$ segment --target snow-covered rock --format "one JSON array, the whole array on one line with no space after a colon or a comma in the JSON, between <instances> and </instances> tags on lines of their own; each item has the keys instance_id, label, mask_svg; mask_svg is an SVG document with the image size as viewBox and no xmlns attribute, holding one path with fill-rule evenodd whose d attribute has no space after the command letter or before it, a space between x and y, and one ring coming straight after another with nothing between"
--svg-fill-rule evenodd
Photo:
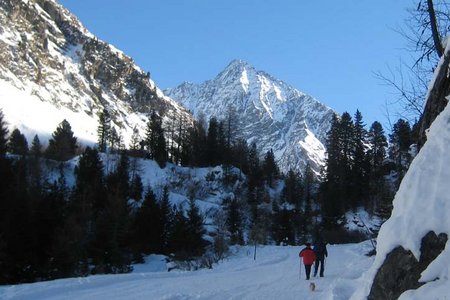
<instances>
[{"instance_id":1,"label":"snow-covered rock","mask_svg":"<svg viewBox=\"0 0 450 300\"><path fill-rule=\"evenodd\" d=\"M393 203L394 208L391 217L382 226L378 235L377 254L374 263L370 269L361 279L363 283L358 291L354 294L352 299L365 299L369 293L376 275L386 263L392 253L402 251L407 255L413 256L413 261L422 262L425 249L421 248L430 232L445 244L443 251L428 264L428 262L420 276L419 283L424 285L417 289L411 289L401 294L400 299L447 299L450 294L450 285L449 281L450 269L450 243L447 238L450 234L450 187L449 183L450 173L450 113L450 104L436 117L427 134L427 141L414 159L400 186ZM447 68L441 61L436 72L442 67ZM450 53L450 48L447 46L446 53Z\"/></svg>"},{"instance_id":2,"label":"snow-covered rock","mask_svg":"<svg viewBox=\"0 0 450 300\"><path fill-rule=\"evenodd\" d=\"M302 171L308 162L317 174L325 161L325 145L326 134L330 127L333 110L327 107L312 97L275 78L264 72L258 71L249 64L241 60L234 60L221 72L213 79L200 84L184 83L175 88L164 90L165 94L184 105L188 109L197 117L203 114L207 119L214 116L222 120L231 108L238 113L240 124L239 135L250 143L255 142L262 155L269 150L272 149L282 171L287 171L291 168Z\"/></svg>"}]
</instances>

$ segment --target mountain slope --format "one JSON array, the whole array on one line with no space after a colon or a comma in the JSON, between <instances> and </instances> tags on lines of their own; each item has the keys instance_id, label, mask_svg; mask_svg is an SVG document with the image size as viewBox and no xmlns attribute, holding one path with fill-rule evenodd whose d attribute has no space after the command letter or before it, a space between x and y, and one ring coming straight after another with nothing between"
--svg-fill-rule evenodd
<instances>
[{"instance_id":1,"label":"mountain slope","mask_svg":"<svg viewBox=\"0 0 450 300\"><path fill-rule=\"evenodd\" d=\"M213 79L200 84L184 83L175 88L164 90L165 94L179 102L197 116L203 115L208 118L215 116L220 119L227 115L230 108L234 109L238 114L240 122L240 135L250 143L255 141L262 154L272 148L281 169L285 172L291 168L303 171L308 161L317 173L323 165L325 157L325 149L324 145L326 134L330 127L331 116L334 112L313 98L276 79L262 71L258 71L246 62L239 60L234 60L225 69Z\"/></svg>"},{"instance_id":2,"label":"mountain slope","mask_svg":"<svg viewBox=\"0 0 450 300\"><path fill-rule=\"evenodd\" d=\"M97 139L95 131L99 113L106 109L110 112L114 126L122 135L127 143L135 125L143 135L148 112L155 110L167 120L182 118L190 122L193 118L181 106L164 95L146 73L134 64L133 60L112 46L98 39L86 30L75 16L53 0L1 0L0 5L0 83L2 87L0 91L0 106L3 110L10 127L18 127L26 133L29 139L35 132L47 137L64 118L68 118L76 135L84 141L94 143Z\"/></svg>"}]
</instances>

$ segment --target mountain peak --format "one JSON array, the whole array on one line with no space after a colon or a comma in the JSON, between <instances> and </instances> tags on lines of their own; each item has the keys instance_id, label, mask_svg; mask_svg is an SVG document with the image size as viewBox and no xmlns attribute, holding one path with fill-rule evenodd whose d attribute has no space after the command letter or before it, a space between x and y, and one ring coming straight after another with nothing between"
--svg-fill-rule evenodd
<instances>
[{"instance_id":1,"label":"mountain peak","mask_svg":"<svg viewBox=\"0 0 450 300\"><path fill-rule=\"evenodd\" d=\"M231 108L238 112L241 126L240 135L249 143L256 142L261 154L271 149L273 150L281 169L286 172L291 168L302 172L308 162L317 174L324 163L326 133L329 128L333 111L312 97L300 92L291 86L262 71L257 70L244 60L236 59L228 64L226 68L213 79L200 84L182 85L165 91L166 95L179 102L196 116L204 115L208 118L212 117L223 118Z\"/></svg>"},{"instance_id":2,"label":"mountain peak","mask_svg":"<svg viewBox=\"0 0 450 300\"><path fill-rule=\"evenodd\" d=\"M231 61L225 69L225 70L229 69L244 68L249 68L247 67L253 68L249 63L241 59L235 59Z\"/></svg>"}]
</instances>

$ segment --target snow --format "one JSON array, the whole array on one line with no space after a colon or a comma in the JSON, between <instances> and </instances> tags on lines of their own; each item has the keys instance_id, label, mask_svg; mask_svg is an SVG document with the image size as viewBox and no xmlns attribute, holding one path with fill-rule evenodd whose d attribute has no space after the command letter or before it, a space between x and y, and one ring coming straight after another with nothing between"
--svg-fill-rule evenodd
<instances>
[{"instance_id":1,"label":"snow","mask_svg":"<svg viewBox=\"0 0 450 300\"><path fill-rule=\"evenodd\" d=\"M421 240L428 231L433 231L437 234L445 233L450 237L450 185L448 184L450 176L450 136L450 108L448 104L442 113L437 117L431 126L427 135L427 141L413 161L399 188L393 203L394 208L390 219L383 224L378 235L377 255L373 265L363 278L366 283L357 291L352 299L363 299L370 291L371 283L377 271L382 264L387 254L392 251L395 247L400 246L412 252L419 260ZM426 283L421 288L403 293L400 299L448 299L450 292L449 274L450 270L450 242L447 241L445 249L427 268L422 274L420 281ZM450 50L447 46L446 52Z\"/></svg>"},{"instance_id":2,"label":"snow","mask_svg":"<svg viewBox=\"0 0 450 300\"><path fill-rule=\"evenodd\" d=\"M307 134L304 140L299 141L300 146L306 150L308 154L309 159L313 161L318 165L325 166L326 150L324 146L309 129L305 129L305 130Z\"/></svg>"},{"instance_id":3,"label":"snow","mask_svg":"<svg viewBox=\"0 0 450 300\"><path fill-rule=\"evenodd\" d=\"M65 107L57 107L48 102L43 102L36 96L27 91L16 88L4 80L0 79L0 108L3 112L6 121L9 125L20 124L17 128L25 135L30 145L35 134L39 135L40 140L44 143L50 138L51 134L65 118L70 123L74 132L75 136L86 144L94 144L98 138L95 132L98 125L96 120L84 113L80 112L74 112ZM13 127L9 127L11 132Z\"/></svg>"},{"instance_id":4,"label":"snow","mask_svg":"<svg viewBox=\"0 0 450 300\"><path fill-rule=\"evenodd\" d=\"M28 284L4 286L0 287L0 298L6 300L17 300L88 299L181 299L326 299L348 299L359 283L356 279L371 264L372 259L364 255L370 248L368 242L359 244L337 245L328 245L329 257L326 262L325 277L311 279L316 285L315 293L309 290L309 281L305 280L304 269L300 268L298 256L301 247L266 246L257 248L257 258L253 261L253 247L247 246L233 248L233 254L214 266L213 269L204 269L197 271L184 271L174 270L167 273L164 256L156 255L148 256L144 265L135 265L133 273L114 275L98 275L82 278L73 278Z\"/></svg>"},{"instance_id":5,"label":"snow","mask_svg":"<svg viewBox=\"0 0 450 300\"><path fill-rule=\"evenodd\" d=\"M368 233L368 231L373 232L379 228L383 221L382 219L377 216L369 214L365 209L361 207L356 210L356 212L350 211L345 214L345 218L347 221L347 223L344 227L350 231L359 231L364 233Z\"/></svg>"},{"instance_id":6,"label":"snow","mask_svg":"<svg viewBox=\"0 0 450 300\"><path fill-rule=\"evenodd\" d=\"M244 67L244 69L242 73L242 77L241 75L240 81L242 85L242 87L245 93L248 93L249 83L250 83L248 78L247 71Z\"/></svg>"}]
</instances>

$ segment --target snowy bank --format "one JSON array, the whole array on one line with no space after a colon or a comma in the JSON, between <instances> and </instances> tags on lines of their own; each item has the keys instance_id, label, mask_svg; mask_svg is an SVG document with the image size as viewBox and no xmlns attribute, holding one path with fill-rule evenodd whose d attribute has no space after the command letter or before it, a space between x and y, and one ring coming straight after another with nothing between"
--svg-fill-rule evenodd
<instances>
[{"instance_id":1,"label":"snowy bank","mask_svg":"<svg viewBox=\"0 0 450 300\"><path fill-rule=\"evenodd\" d=\"M369 293L374 278L376 273L383 263L387 255L395 248L399 246L411 251L419 261L421 240L429 231L433 231L437 234L445 233L450 237L450 187L449 183L450 173L450 105L435 119L427 135L427 141L412 163L402 182L393 202L394 208L390 219L383 224L378 235L377 254L373 265L363 278L364 285L353 295L352 299L365 299ZM450 283L448 279L450 271L450 248L448 240L445 249L427 268L422 274L420 281L426 283L417 290L411 290L403 293L400 299L446 299L450 293Z\"/></svg>"}]
</instances>

